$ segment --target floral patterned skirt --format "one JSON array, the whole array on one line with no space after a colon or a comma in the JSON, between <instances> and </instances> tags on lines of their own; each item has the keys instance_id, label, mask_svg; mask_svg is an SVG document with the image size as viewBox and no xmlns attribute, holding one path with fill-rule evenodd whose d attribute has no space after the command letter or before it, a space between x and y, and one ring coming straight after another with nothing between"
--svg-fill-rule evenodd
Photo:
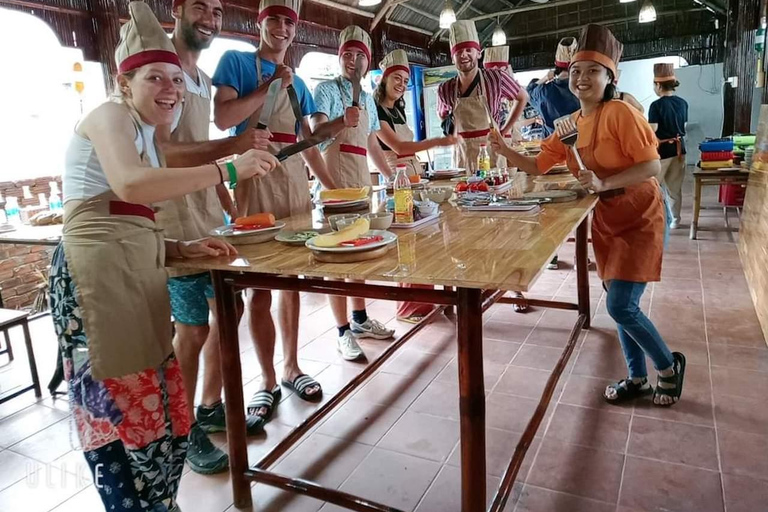
<instances>
[{"instance_id":1,"label":"floral patterned skirt","mask_svg":"<svg viewBox=\"0 0 768 512\"><path fill-rule=\"evenodd\" d=\"M70 404L78 438L93 473L96 486L108 511L149 511L156 512L177 511L176 499L187 448L187 436L190 426L185 392L178 362L173 355L159 367L120 377L97 380L93 378L88 353L88 341L76 296L76 285L69 272L62 244L54 252L50 274L50 301L53 320L63 358L65 377L68 383Z\"/></svg>"}]
</instances>

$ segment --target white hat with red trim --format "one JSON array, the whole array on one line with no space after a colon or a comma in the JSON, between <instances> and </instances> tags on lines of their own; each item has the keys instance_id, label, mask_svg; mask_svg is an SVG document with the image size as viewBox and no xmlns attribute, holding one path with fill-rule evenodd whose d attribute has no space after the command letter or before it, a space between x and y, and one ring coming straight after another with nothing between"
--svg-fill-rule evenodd
<instances>
[{"instance_id":1,"label":"white hat with red trim","mask_svg":"<svg viewBox=\"0 0 768 512\"><path fill-rule=\"evenodd\" d=\"M358 48L367 56L370 66L372 52L371 51L372 46L369 34L358 26L352 25L347 27L340 33L339 40L339 45L340 43L338 54L340 55L345 51L351 48Z\"/></svg>"},{"instance_id":2,"label":"white hat with red trim","mask_svg":"<svg viewBox=\"0 0 768 512\"><path fill-rule=\"evenodd\" d=\"M452 56L466 48L474 48L481 51L477 30L474 22L470 20L461 20L453 23L450 28L450 47Z\"/></svg>"},{"instance_id":3,"label":"white hat with red trim","mask_svg":"<svg viewBox=\"0 0 768 512\"><path fill-rule=\"evenodd\" d=\"M397 49L386 55L380 64L380 68L383 72L383 76L386 76L395 71L404 71L410 75L409 63L407 53L401 49Z\"/></svg>"},{"instance_id":4,"label":"white hat with red trim","mask_svg":"<svg viewBox=\"0 0 768 512\"><path fill-rule=\"evenodd\" d=\"M301 5L301 0L261 0L259 7L258 22L262 22L267 16L282 15L292 19L296 23L298 22Z\"/></svg>"},{"instance_id":5,"label":"white hat with red trim","mask_svg":"<svg viewBox=\"0 0 768 512\"><path fill-rule=\"evenodd\" d=\"M511 67L509 63L509 46L494 46L484 49L484 61L483 65L485 69L505 69L511 71Z\"/></svg>"},{"instance_id":6,"label":"white hat with red trim","mask_svg":"<svg viewBox=\"0 0 768 512\"><path fill-rule=\"evenodd\" d=\"M174 64L181 68L181 62L169 37L163 29L149 6L144 1L133 1L129 5L130 20L120 28L120 38L115 53L116 62L120 73L125 73L136 69L147 64L161 62Z\"/></svg>"}]
</instances>

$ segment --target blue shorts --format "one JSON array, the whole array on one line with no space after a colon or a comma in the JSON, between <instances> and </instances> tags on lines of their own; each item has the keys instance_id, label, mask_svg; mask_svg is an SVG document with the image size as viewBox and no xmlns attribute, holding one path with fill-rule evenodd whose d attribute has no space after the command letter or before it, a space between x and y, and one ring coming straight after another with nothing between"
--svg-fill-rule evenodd
<instances>
[{"instance_id":1,"label":"blue shorts","mask_svg":"<svg viewBox=\"0 0 768 512\"><path fill-rule=\"evenodd\" d=\"M168 288L170 296L172 314L175 320L182 324L196 326L209 325L209 310L208 299L214 299L214 291L210 273L204 273L187 276L168 278Z\"/></svg>"}]
</instances>

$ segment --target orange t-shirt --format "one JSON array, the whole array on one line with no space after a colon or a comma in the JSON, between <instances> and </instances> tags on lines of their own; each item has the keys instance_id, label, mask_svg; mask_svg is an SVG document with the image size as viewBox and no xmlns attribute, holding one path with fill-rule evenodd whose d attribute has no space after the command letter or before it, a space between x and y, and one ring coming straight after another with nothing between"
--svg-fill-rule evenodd
<instances>
[{"instance_id":1,"label":"orange t-shirt","mask_svg":"<svg viewBox=\"0 0 768 512\"><path fill-rule=\"evenodd\" d=\"M599 165L604 168L606 174L593 170L602 179L622 171L636 164L658 159L657 142L656 135L644 117L634 108L625 102L614 100L603 104L602 108L597 110L588 116L584 116L578 111L571 115L576 122L579 133L577 148L589 147L594 140L594 155ZM554 166L565 162L567 153L571 150L561 142L557 134L553 134L541 143L541 151L536 160L538 169L542 172L546 172Z\"/></svg>"}]
</instances>

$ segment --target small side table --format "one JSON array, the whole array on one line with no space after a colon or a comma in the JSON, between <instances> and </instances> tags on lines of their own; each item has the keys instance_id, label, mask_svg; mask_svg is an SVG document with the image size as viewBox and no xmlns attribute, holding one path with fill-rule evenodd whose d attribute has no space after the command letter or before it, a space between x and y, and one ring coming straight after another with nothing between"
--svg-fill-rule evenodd
<instances>
[{"instance_id":1,"label":"small side table","mask_svg":"<svg viewBox=\"0 0 768 512\"><path fill-rule=\"evenodd\" d=\"M705 186L710 186L726 184L747 184L749 177L749 172L740 168L728 168L709 171L698 170L693 172L694 182L694 192L693 217L690 228L690 240L696 240L698 230L705 231L722 230L731 232L738 231L738 228L732 228L728 225L727 208L723 206L725 227L716 229L708 228L698 228L698 221L701 208L713 208L701 205L702 189Z\"/></svg>"},{"instance_id":2,"label":"small side table","mask_svg":"<svg viewBox=\"0 0 768 512\"><path fill-rule=\"evenodd\" d=\"M20 326L23 330L29 366L32 379L32 385L17 390L4 396L0 396L0 404L1 404L29 391L34 390L36 398L42 398L40 383L28 323L29 313L24 311L5 309L0 309L0 330L6 330Z\"/></svg>"}]
</instances>

